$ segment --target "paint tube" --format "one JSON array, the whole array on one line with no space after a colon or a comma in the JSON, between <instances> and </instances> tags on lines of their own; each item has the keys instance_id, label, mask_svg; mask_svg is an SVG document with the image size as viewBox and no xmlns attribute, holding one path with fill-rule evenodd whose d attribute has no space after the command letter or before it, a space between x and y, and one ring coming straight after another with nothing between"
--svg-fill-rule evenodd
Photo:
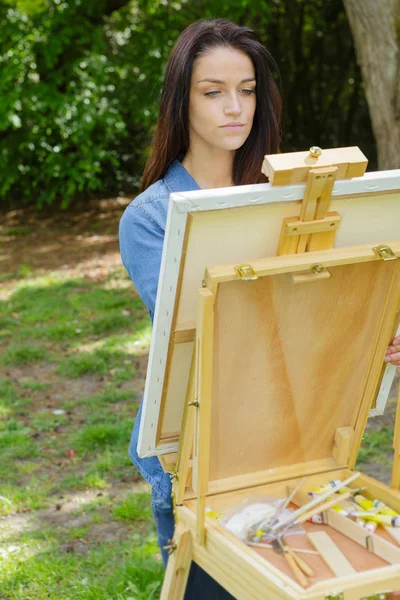
<instances>
[{"instance_id":1,"label":"paint tube","mask_svg":"<svg viewBox=\"0 0 400 600\"><path fill-rule=\"evenodd\" d=\"M356 494L354 497L354 501L366 511L370 511L374 509L374 505L373 501L370 500L361 494Z\"/></svg>"},{"instance_id":2,"label":"paint tube","mask_svg":"<svg viewBox=\"0 0 400 600\"><path fill-rule=\"evenodd\" d=\"M361 518L362 517L357 517L355 522L360 526L364 528L366 524L366 523L365 519Z\"/></svg>"},{"instance_id":3,"label":"paint tube","mask_svg":"<svg viewBox=\"0 0 400 600\"><path fill-rule=\"evenodd\" d=\"M319 513L315 514L307 520L310 522L314 524L323 524L323 518L322 513Z\"/></svg>"},{"instance_id":4,"label":"paint tube","mask_svg":"<svg viewBox=\"0 0 400 600\"><path fill-rule=\"evenodd\" d=\"M376 509L379 514L387 515L392 516L399 516L399 514L381 501L377 500L374 500L373 503L374 508Z\"/></svg>"},{"instance_id":5,"label":"paint tube","mask_svg":"<svg viewBox=\"0 0 400 600\"><path fill-rule=\"evenodd\" d=\"M341 484L341 480L333 480L335 481L331 481L326 484L315 489L308 493L308 495L313 497L319 495L323 494L328 491L335 488L336 487Z\"/></svg>"},{"instance_id":6,"label":"paint tube","mask_svg":"<svg viewBox=\"0 0 400 600\"><path fill-rule=\"evenodd\" d=\"M340 505L336 505L332 507L332 511L333 510L339 514L346 517L349 516L350 513L341 506Z\"/></svg>"},{"instance_id":7,"label":"paint tube","mask_svg":"<svg viewBox=\"0 0 400 600\"><path fill-rule=\"evenodd\" d=\"M373 533L375 532L378 526L378 523L372 521L367 519L365 522L364 528L370 532Z\"/></svg>"},{"instance_id":8,"label":"paint tube","mask_svg":"<svg viewBox=\"0 0 400 600\"><path fill-rule=\"evenodd\" d=\"M386 525L394 527L400 527L400 516L393 516L367 512L361 512L353 514L356 518L360 517L379 524Z\"/></svg>"}]
</instances>

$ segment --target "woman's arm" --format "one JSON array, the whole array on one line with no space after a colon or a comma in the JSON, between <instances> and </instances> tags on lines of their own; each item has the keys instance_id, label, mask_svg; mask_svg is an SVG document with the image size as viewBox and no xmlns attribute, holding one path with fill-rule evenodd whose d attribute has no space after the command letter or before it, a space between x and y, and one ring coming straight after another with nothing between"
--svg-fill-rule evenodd
<instances>
[{"instance_id":1,"label":"woman's arm","mask_svg":"<svg viewBox=\"0 0 400 600\"><path fill-rule=\"evenodd\" d=\"M164 232L145 209L131 204L126 209L121 219L119 230L120 251L123 263L141 298L149 310L150 316L153 321L164 238Z\"/></svg>"}]
</instances>

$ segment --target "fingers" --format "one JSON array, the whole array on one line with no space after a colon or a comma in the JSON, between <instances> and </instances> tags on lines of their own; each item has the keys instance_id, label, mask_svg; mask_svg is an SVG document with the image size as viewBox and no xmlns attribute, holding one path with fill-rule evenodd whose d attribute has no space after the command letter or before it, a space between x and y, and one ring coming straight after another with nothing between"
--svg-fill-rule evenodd
<instances>
[{"instance_id":1,"label":"fingers","mask_svg":"<svg viewBox=\"0 0 400 600\"><path fill-rule=\"evenodd\" d=\"M400 336L396 336L388 347L386 353L384 360L386 362L400 367Z\"/></svg>"}]
</instances>

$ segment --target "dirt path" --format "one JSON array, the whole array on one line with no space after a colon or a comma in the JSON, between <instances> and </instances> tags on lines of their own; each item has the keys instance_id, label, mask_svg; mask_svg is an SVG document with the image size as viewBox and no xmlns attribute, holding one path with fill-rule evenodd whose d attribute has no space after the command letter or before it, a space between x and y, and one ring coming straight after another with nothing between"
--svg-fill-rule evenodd
<instances>
[{"instance_id":1,"label":"dirt path","mask_svg":"<svg viewBox=\"0 0 400 600\"><path fill-rule=\"evenodd\" d=\"M101 266L111 260L119 259L118 250L118 222L130 199L121 197L88 202L72 210L65 211L50 209L39 212L29 209L18 209L7 212L0 226L0 254L1 274L15 275L24 264L32 269L53 270L75 268L82 264L92 263Z\"/></svg>"}]
</instances>

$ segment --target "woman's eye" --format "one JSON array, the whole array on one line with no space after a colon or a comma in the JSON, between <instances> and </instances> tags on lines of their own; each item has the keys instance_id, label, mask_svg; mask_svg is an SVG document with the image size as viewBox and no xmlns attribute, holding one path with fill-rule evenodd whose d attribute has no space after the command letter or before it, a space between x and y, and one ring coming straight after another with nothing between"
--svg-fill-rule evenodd
<instances>
[{"instance_id":1,"label":"woman's eye","mask_svg":"<svg viewBox=\"0 0 400 600\"><path fill-rule=\"evenodd\" d=\"M242 89L244 90L240 90L246 95L250 95L255 94L255 89Z\"/></svg>"},{"instance_id":2,"label":"woman's eye","mask_svg":"<svg viewBox=\"0 0 400 600\"><path fill-rule=\"evenodd\" d=\"M220 92L218 91L212 91L205 93L205 96L211 96L209 97L215 96Z\"/></svg>"}]
</instances>

